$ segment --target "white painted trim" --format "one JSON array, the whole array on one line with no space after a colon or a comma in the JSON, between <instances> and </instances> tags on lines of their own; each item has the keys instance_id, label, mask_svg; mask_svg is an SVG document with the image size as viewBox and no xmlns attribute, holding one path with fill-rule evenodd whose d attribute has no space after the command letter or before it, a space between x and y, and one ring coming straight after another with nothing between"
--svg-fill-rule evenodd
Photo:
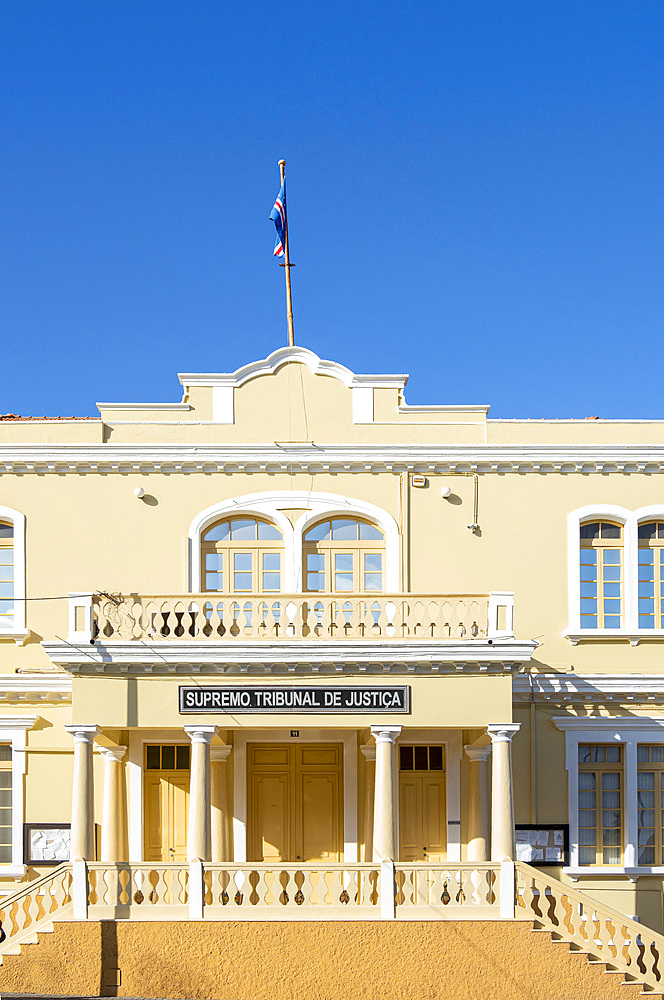
<instances>
[{"instance_id":1,"label":"white painted trim","mask_svg":"<svg viewBox=\"0 0 664 1000\"><path fill-rule=\"evenodd\" d=\"M664 718L628 717L554 717L552 721L556 728L565 733L566 745L566 768L568 772L568 810L570 833L570 865L564 870L571 874L578 871L595 874L605 870L615 874L627 869L637 869L638 852L637 761L637 744L662 742L664 735ZM579 862L578 823L578 743L617 743L625 745L623 770L624 776L624 820L625 840L622 866L603 868L592 866L581 866Z\"/></svg>"},{"instance_id":2,"label":"white painted trim","mask_svg":"<svg viewBox=\"0 0 664 1000\"><path fill-rule=\"evenodd\" d=\"M413 412L418 413L453 413L457 412L462 413L470 413L487 414L490 408L490 404L408 404L404 402L398 406L398 413L405 413Z\"/></svg>"},{"instance_id":3,"label":"white painted trim","mask_svg":"<svg viewBox=\"0 0 664 1000\"><path fill-rule=\"evenodd\" d=\"M352 404L353 424L373 423L374 419L374 400L373 387L369 386L354 386L352 389Z\"/></svg>"},{"instance_id":4,"label":"white painted trim","mask_svg":"<svg viewBox=\"0 0 664 1000\"><path fill-rule=\"evenodd\" d=\"M603 505L599 504L581 507L570 512L567 517L568 575L568 632L581 632L580 617L580 528L581 522L589 519L606 517L619 522L624 526L622 545L624 554L623 563L623 579L624 595L621 620L623 625L630 620L631 602L629 595L631 591L630 569L627 558L628 546L631 542L631 531L628 538L628 528L630 513L627 509L616 505Z\"/></svg>"},{"instance_id":5,"label":"white painted trim","mask_svg":"<svg viewBox=\"0 0 664 1000\"><path fill-rule=\"evenodd\" d=\"M343 743L344 861L353 864L358 861L357 772L357 730L309 729L300 727L300 738L291 738L289 729L234 730L233 761L234 765L233 786L233 859L235 863L244 863L247 859L247 782L246 749L247 743L265 742L276 743Z\"/></svg>"},{"instance_id":6,"label":"white painted trim","mask_svg":"<svg viewBox=\"0 0 664 1000\"><path fill-rule=\"evenodd\" d=\"M395 519L385 510L364 500L339 495L309 491L295 490L247 494L213 504L196 515L189 528L189 572L186 584L190 592L199 592L201 575L200 553L202 532L217 519L233 515L251 515L270 519L281 530L284 540L284 593L300 593L302 586L302 536L307 527L313 522L328 516L348 516L354 514L374 522L384 531L386 544L385 593L396 593L399 588L399 531ZM303 509L307 512L300 517L294 529L282 509Z\"/></svg>"},{"instance_id":7,"label":"white painted trim","mask_svg":"<svg viewBox=\"0 0 664 1000\"><path fill-rule=\"evenodd\" d=\"M585 702L628 701L638 704L664 701L664 674L642 674L620 673L602 674L555 672L539 672L527 674L518 674L513 677L512 688L515 701L529 701L532 696L536 701L580 701ZM567 727L572 723L566 722Z\"/></svg>"},{"instance_id":8,"label":"white painted trim","mask_svg":"<svg viewBox=\"0 0 664 1000\"><path fill-rule=\"evenodd\" d=\"M176 666L187 663L191 668L212 667L211 673L229 673L236 667L251 664L261 667L268 673L278 666L296 664L316 669L326 666L348 668L352 673L354 665L367 663L404 671L412 664L417 664L419 672L440 673L443 666L444 672L476 674L490 667L492 673L507 673L516 669L517 664L529 662L539 644L535 641L523 642L509 639L483 640L336 640L332 642L313 642L299 639L295 641L267 641L190 642L184 641L145 643L95 641L95 645L79 649L65 642L42 641L41 645L54 663L75 671L106 664L106 673L112 664L132 666L139 671L158 665L168 672L174 672Z\"/></svg>"},{"instance_id":9,"label":"white painted trim","mask_svg":"<svg viewBox=\"0 0 664 1000\"><path fill-rule=\"evenodd\" d=\"M347 387L358 384L403 389L408 379L408 375L358 375L339 363L322 359L312 351L303 347L296 346L279 348L265 358L246 364L232 373L197 374L191 373L178 374L179 381L186 387L195 386L205 387L214 386L228 386L239 387L248 381L259 376L275 374L286 363L300 363L306 365L314 375L324 375L334 377Z\"/></svg>"},{"instance_id":10,"label":"white painted trim","mask_svg":"<svg viewBox=\"0 0 664 1000\"><path fill-rule=\"evenodd\" d=\"M212 400L213 422L216 423L232 425L234 422L234 387L218 385L212 388Z\"/></svg>"},{"instance_id":11,"label":"white painted trim","mask_svg":"<svg viewBox=\"0 0 664 1000\"><path fill-rule=\"evenodd\" d=\"M664 516L664 504L643 506L632 511L618 505L591 505L578 508L568 514L568 594L569 600L568 627L562 634L574 644L587 638L617 636L636 642L641 638L656 637L663 630L639 629L638 620L638 527L640 522ZM610 518L623 524L623 579L624 595L621 629L581 629L580 622L580 525L582 521L602 517Z\"/></svg>"},{"instance_id":12,"label":"white painted trim","mask_svg":"<svg viewBox=\"0 0 664 1000\"><path fill-rule=\"evenodd\" d=\"M72 682L72 676L64 673L42 674L34 674L0 675L0 701L45 702L67 702L71 700Z\"/></svg>"},{"instance_id":13,"label":"white painted trim","mask_svg":"<svg viewBox=\"0 0 664 1000\"><path fill-rule=\"evenodd\" d=\"M33 727L37 720L36 716L28 717L10 717L0 718L0 743L11 743L12 749L12 860L10 865L0 865L0 877L21 877L26 871L24 852L23 825L24 821L24 778L26 771L26 759L27 731Z\"/></svg>"},{"instance_id":14,"label":"white painted trim","mask_svg":"<svg viewBox=\"0 0 664 1000\"><path fill-rule=\"evenodd\" d=\"M136 403L124 402L99 402L95 404L100 411L103 409L113 411L126 410L147 411L151 410L162 411L175 411L184 412L192 410L190 403L176 402L140 402Z\"/></svg>"},{"instance_id":15,"label":"white painted trim","mask_svg":"<svg viewBox=\"0 0 664 1000\"><path fill-rule=\"evenodd\" d=\"M11 523L13 527L14 575L14 613L12 627L4 629L0 627L0 637L4 636L15 639L21 636L25 637L24 633L26 626L26 522L25 515L11 507L0 505L0 520Z\"/></svg>"},{"instance_id":16,"label":"white painted trim","mask_svg":"<svg viewBox=\"0 0 664 1000\"><path fill-rule=\"evenodd\" d=\"M254 516L272 521L282 534L284 542L284 592L294 592L295 556L293 549L293 531L290 521L281 511L283 496L279 499L278 495L270 493L259 493L246 495L218 502L201 511L192 521L188 531L189 567L187 586L190 592L200 593L201 569L201 534L214 522L225 517L236 516Z\"/></svg>"},{"instance_id":17,"label":"white painted trim","mask_svg":"<svg viewBox=\"0 0 664 1000\"><path fill-rule=\"evenodd\" d=\"M248 467L253 471L301 471L337 469L353 473L407 470L416 473L444 473L453 471L555 474L602 472L610 473L664 471L664 446L660 444L604 444L594 443L555 445L541 443L512 445L492 444L427 444L414 442L399 444L310 443L291 451L271 443L181 444L109 443L79 444L33 443L27 444L0 444L0 471L27 474L98 472L113 473L160 471L162 467L186 473L198 471L239 471Z\"/></svg>"}]
</instances>

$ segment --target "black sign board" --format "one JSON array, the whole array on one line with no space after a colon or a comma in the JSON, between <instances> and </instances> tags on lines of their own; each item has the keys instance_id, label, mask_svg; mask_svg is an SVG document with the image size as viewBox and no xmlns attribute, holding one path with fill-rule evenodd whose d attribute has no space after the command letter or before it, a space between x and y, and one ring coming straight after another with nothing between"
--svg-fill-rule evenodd
<instances>
[{"instance_id":1,"label":"black sign board","mask_svg":"<svg viewBox=\"0 0 664 1000\"><path fill-rule=\"evenodd\" d=\"M410 713L410 687L405 685L343 686L200 686L179 686L179 713L241 713L286 714L300 713L401 714Z\"/></svg>"}]
</instances>

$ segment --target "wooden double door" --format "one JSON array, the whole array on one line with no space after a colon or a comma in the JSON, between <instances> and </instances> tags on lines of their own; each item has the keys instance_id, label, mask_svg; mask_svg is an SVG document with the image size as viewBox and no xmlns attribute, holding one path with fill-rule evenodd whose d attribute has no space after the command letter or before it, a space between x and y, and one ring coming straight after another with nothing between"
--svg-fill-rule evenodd
<instances>
[{"instance_id":1,"label":"wooden double door","mask_svg":"<svg viewBox=\"0 0 664 1000\"><path fill-rule=\"evenodd\" d=\"M291 744L249 743L247 747L248 860L256 862L337 862L342 860L343 842L343 749L341 743Z\"/></svg>"},{"instance_id":2,"label":"wooden double door","mask_svg":"<svg viewBox=\"0 0 664 1000\"><path fill-rule=\"evenodd\" d=\"M445 763L443 746L399 745L399 857L402 862L445 862L447 849Z\"/></svg>"}]
</instances>

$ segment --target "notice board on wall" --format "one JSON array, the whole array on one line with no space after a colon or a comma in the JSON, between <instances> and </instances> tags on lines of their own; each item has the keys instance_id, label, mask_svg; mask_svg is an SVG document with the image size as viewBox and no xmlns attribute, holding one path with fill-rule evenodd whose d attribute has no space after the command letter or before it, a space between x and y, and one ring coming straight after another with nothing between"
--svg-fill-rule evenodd
<instances>
[{"instance_id":1,"label":"notice board on wall","mask_svg":"<svg viewBox=\"0 0 664 1000\"><path fill-rule=\"evenodd\" d=\"M516 824L516 860L539 866L563 866L569 864L569 824Z\"/></svg>"}]
</instances>

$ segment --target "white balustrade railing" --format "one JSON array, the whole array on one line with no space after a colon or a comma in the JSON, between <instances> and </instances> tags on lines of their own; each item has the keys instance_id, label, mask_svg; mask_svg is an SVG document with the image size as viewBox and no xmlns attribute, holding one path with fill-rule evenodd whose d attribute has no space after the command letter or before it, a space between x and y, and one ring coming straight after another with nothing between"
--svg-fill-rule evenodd
<instances>
[{"instance_id":1,"label":"white balustrade railing","mask_svg":"<svg viewBox=\"0 0 664 1000\"><path fill-rule=\"evenodd\" d=\"M465 640L512 637L513 633L513 594L504 592L484 595L397 595L261 594L228 596L210 593L173 596L111 595L70 595L69 641L162 641L229 642L247 640L386 640Z\"/></svg>"},{"instance_id":2,"label":"white balustrade railing","mask_svg":"<svg viewBox=\"0 0 664 1000\"><path fill-rule=\"evenodd\" d=\"M4 898L0 904L0 922L5 936L0 945L0 954L16 953L22 943L36 940L36 933L53 921L69 914L72 908L72 871L70 865L63 864L47 874L30 882Z\"/></svg>"},{"instance_id":3,"label":"white balustrade railing","mask_svg":"<svg viewBox=\"0 0 664 1000\"><path fill-rule=\"evenodd\" d=\"M397 915L401 917L420 917L423 910L437 918L443 916L449 919L468 919L495 918L500 914L501 892L500 865L484 863L445 866L398 863L395 866L396 901Z\"/></svg>"},{"instance_id":4,"label":"white balustrade railing","mask_svg":"<svg viewBox=\"0 0 664 1000\"><path fill-rule=\"evenodd\" d=\"M87 863L84 868L85 892L84 910L74 915L99 919L118 917L133 919L176 919L197 918L243 920L356 919L383 919L395 916L406 919L498 919L501 915L500 894L501 866L489 864L442 866L438 865L374 864L301 864L207 863L195 862L190 865L164 864L119 864ZM513 914L513 871L511 867L511 900Z\"/></svg>"},{"instance_id":5,"label":"white balustrade railing","mask_svg":"<svg viewBox=\"0 0 664 1000\"><path fill-rule=\"evenodd\" d=\"M549 875L522 862L516 862L516 914L518 918L534 921L554 936L613 968L658 994L664 993L664 936Z\"/></svg>"},{"instance_id":6,"label":"white balustrade railing","mask_svg":"<svg viewBox=\"0 0 664 1000\"><path fill-rule=\"evenodd\" d=\"M156 863L121 863L114 865L88 862L86 866L87 876L87 906L100 918L133 914L138 919L186 917L188 913L189 895L189 869L187 865Z\"/></svg>"}]
</instances>

